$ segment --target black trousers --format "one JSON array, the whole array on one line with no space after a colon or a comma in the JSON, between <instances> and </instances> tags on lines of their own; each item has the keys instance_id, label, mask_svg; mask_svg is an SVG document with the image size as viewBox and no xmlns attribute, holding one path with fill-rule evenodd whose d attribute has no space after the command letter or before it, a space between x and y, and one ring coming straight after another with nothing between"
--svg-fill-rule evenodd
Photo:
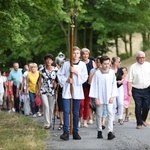
<instances>
[{"instance_id":1,"label":"black trousers","mask_svg":"<svg viewBox=\"0 0 150 150\"><path fill-rule=\"evenodd\" d=\"M142 89L140 89L132 88L132 95L135 102L135 114L137 123L137 127L138 125L142 125L142 121L146 121L148 114L150 106L150 88Z\"/></svg>"},{"instance_id":2,"label":"black trousers","mask_svg":"<svg viewBox=\"0 0 150 150\"><path fill-rule=\"evenodd\" d=\"M18 86L13 85L13 89L14 101L14 107L17 113L21 112L20 111L20 102L19 97L16 97L17 87Z\"/></svg>"}]
</instances>

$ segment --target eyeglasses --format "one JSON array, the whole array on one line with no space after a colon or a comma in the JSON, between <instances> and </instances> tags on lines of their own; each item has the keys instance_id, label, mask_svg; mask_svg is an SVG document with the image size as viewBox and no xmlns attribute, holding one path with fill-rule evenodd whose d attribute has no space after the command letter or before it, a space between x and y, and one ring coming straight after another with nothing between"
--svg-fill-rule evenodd
<instances>
[{"instance_id":1,"label":"eyeglasses","mask_svg":"<svg viewBox=\"0 0 150 150\"><path fill-rule=\"evenodd\" d=\"M139 59L145 59L145 57L136 57Z\"/></svg>"}]
</instances>

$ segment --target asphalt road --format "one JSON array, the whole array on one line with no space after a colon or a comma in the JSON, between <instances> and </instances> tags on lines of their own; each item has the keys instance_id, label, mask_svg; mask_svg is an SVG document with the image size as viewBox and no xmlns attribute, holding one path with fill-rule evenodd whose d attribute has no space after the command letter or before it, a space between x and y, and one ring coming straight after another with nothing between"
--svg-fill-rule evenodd
<instances>
[{"instance_id":1,"label":"asphalt road","mask_svg":"<svg viewBox=\"0 0 150 150\"><path fill-rule=\"evenodd\" d=\"M115 139L111 140L107 140L107 126L106 128L103 132L103 139L97 139L97 134L95 122L94 123L94 124L88 126L88 128L79 128L79 133L82 139L80 140L74 140L72 139L72 135L70 135L69 140L70 141L64 141L60 139L60 135L64 132L62 130L58 132L57 128L59 124L59 120L57 118L56 121L54 131L52 127L50 130L50 135L46 140L45 138L46 146L47 144L46 150L150 150L150 126L144 127L143 125L141 129L136 129L136 123L132 121L126 122L122 125L118 124L114 125L114 133L116 137ZM42 126L43 124L43 117L39 117L41 118L34 118L34 120L38 121Z\"/></svg>"}]
</instances>

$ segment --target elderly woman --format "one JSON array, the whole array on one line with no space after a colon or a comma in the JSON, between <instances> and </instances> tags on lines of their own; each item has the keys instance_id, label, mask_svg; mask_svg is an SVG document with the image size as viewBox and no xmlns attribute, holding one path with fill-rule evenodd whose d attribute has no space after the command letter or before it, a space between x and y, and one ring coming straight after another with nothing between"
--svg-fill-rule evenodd
<instances>
[{"instance_id":1,"label":"elderly woman","mask_svg":"<svg viewBox=\"0 0 150 150\"><path fill-rule=\"evenodd\" d=\"M80 117L79 124L79 128L82 122L82 118L83 120L83 127L88 127L87 122L89 118L90 111L90 107L89 106L91 98L89 96L90 85L88 84L88 80L84 83L83 84L84 96L85 98L80 101L80 109L79 113L80 111L79 115ZM84 48L81 50L81 54L82 60L86 65L87 71L89 76L89 74L91 69L96 67L95 62L91 59L89 59L90 50L86 48ZM92 120L91 119L89 123L92 124Z\"/></svg>"}]
</instances>

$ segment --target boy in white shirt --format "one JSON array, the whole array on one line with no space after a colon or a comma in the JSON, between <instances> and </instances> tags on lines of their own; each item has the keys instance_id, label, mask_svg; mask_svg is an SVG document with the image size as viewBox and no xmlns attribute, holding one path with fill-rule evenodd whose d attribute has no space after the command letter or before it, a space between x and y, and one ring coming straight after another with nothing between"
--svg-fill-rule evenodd
<instances>
[{"instance_id":1,"label":"boy in white shirt","mask_svg":"<svg viewBox=\"0 0 150 150\"><path fill-rule=\"evenodd\" d=\"M78 47L74 47L73 50L73 66L70 66L70 62L69 61L65 62L61 68L62 69L59 69L57 74L60 86L63 87L62 95L63 105L63 114L64 122L63 129L64 133L60 136L60 139L67 140L69 140L69 120L70 104L70 100L72 97L73 101L73 139L80 140L81 138L79 134L78 133L78 122L79 114L80 100L83 99L84 99L84 95L82 85L87 79L88 77L88 75L85 63L81 61L80 60L80 50ZM70 78L70 72L74 73L72 78ZM70 84L72 84L72 94L70 91Z\"/></svg>"},{"instance_id":2,"label":"boy in white shirt","mask_svg":"<svg viewBox=\"0 0 150 150\"><path fill-rule=\"evenodd\" d=\"M95 98L96 108L96 122L98 134L97 133L97 138L103 138L102 133L102 119L103 107L105 104L107 108L108 118L108 140L115 138L115 135L111 132L113 132L113 105L114 97L116 97L118 95L117 90L117 86L115 74L113 70L111 69L110 68L110 58L107 56L103 56L100 58L101 68L94 73L91 84L89 97Z\"/></svg>"}]
</instances>

